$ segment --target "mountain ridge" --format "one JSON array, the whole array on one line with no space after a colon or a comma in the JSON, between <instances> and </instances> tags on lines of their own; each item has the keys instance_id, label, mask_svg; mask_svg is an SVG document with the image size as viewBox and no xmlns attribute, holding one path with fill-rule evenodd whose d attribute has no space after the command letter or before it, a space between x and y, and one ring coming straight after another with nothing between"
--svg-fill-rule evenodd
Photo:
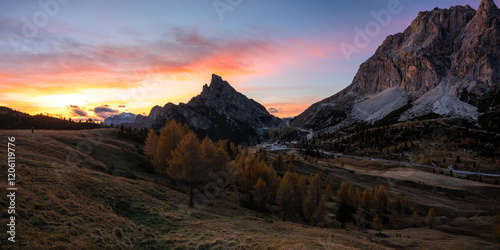
<instances>
[{"instance_id":1,"label":"mountain ridge","mask_svg":"<svg viewBox=\"0 0 500 250\"><path fill-rule=\"evenodd\" d=\"M389 88L399 88L409 94L408 102L414 104L411 112L420 114L437 111L433 109L422 112L425 108L418 103L433 103L441 100L427 100L415 101L439 86L445 87L450 84L455 97L460 98L464 92L480 96L488 93L499 94L496 86L500 79L499 47L500 41L500 16L498 8L492 0L483 0L477 11L468 6L455 6L448 9L435 8L434 10L420 12L407 29L403 32L388 36L371 57L361 64L351 84L336 94L314 104L292 120L291 125L314 130L331 129L335 130L356 122L372 122L384 117L372 117L375 112L364 115L372 119L360 119L356 115L359 108L358 104L380 93ZM471 104L461 98L459 103L452 97L443 100L460 105L458 109L450 108L441 115L468 116L456 110L471 110ZM393 111L408 103L401 103L386 110ZM403 117L410 119L415 117L407 113ZM477 107L477 103L472 104Z\"/></svg>"},{"instance_id":2,"label":"mountain ridge","mask_svg":"<svg viewBox=\"0 0 500 250\"><path fill-rule=\"evenodd\" d=\"M168 120L173 119L179 122L186 124L201 137L209 136L213 140L224 139L228 139L237 143L255 143L264 139L267 135L266 130L282 125L283 123L280 119L272 115L259 103L247 97L234 89L228 82L223 80L220 76L213 74L210 85L205 84L202 91L199 95L192 98L187 104L181 103L177 105L170 103L165 104L164 107L156 106L152 108L150 114L147 116L138 115L135 120L131 125L132 127L141 128L145 127L154 129L158 131L165 125Z\"/></svg>"}]
</instances>

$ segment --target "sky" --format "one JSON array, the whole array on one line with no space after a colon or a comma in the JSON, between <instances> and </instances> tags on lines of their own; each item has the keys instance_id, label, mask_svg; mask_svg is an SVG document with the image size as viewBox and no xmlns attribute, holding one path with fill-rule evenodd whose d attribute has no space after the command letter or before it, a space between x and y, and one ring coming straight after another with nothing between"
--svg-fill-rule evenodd
<instances>
[{"instance_id":1,"label":"sky","mask_svg":"<svg viewBox=\"0 0 500 250\"><path fill-rule=\"evenodd\" d=\"M421 11L467 4L477 10L480 0L360 0L348 1L326 0L307 1L291 0L176 0L160 1L100 0L0 0L0 106L5 106L34 115L40 113L79 120L91 118L97 121L124 112L147 115L153 106L184 102L199 94L203 85L211 80L211 73L218 74L238 91L262 104L273 114L279 117L292 117L299 114L312 104L336 93L350 84L362 62L368 59L388 35L402 32Z\"/></svg>"}]
</instances>

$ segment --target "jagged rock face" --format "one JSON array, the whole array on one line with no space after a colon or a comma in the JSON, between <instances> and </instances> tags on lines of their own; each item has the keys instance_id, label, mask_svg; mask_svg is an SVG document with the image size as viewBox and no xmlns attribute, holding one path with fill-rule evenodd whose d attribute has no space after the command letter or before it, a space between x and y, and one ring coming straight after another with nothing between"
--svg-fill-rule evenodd
<instances>
[{"instance_id":1,"label":"jagged rock face","mask_svg":"<svg viewBox=\"0 0 500 250\"><path fill-rule=\"evenodd\" d=\"M370 98L387 89L396 87L407 92L411 100L417 100L441 84L451 84L453 92L459 97L465 91L471 92L476 95L483 95L492 89L500 80L500 13L493 0L482 0L477 12L469 6L456 6L449 9L435 9L431 11L420 12L418 16L404 32L388 36L372 57L362 64L352 82L348 87L333 96L314 104L302 114L292 120L291 125L318 130L326 128L334 128L355 122L357 118L352 115L358 103ZM424 103L429 104L430 100L424 100L414 104ZM462 109L448 109L451 110L471 110L469 106ZM425 109L414 106L412 111ZM406 113L405 118L414 118ZM365 116L374 118L371 113ZM451 112L449 115L460 115ZM447 99L455 101L452 97Z\"/></svg>"},{"instance_id":2,"label":"jagged rock face","mask_svg":"<svg viewBox=\"0 0 500 250\"><path fill-rule=\"evenodd\" d=\"M500 51L500 13L493 0L483 0L480 5L476 14L463 31L460 37L461 43L460 49L456 54L454 58L449 77L451 82L464 82L477 81L490 86L499 81L500 63L499 59Z\"/></svg>"},{"instance_id":3,"label":"jagged rock face","mask_svg":"<svg viewBox=\"0 0 500 250\"><path fill-rule=\"evenodd\" d=\"M148 116L138 115L132 125L132 127L139 128L152 128L152 127L155 122L156 118L161 112L163 108L157 105L151 109L151 110Z\"/></svg>"},{"instance_id":4,"label":"jagged rock face","mask_svg":"<svg viewBox=\"0 0 500 250\"><path fill-rule=\"evenodd\" d=\"M455 51L457 40L461 32L475 15L475 11L469 7L456 6L449 9L436 9L432 11L420 12L418 16L406 30L402 33L387 37L372 57L362 64L353 81L351 90L363 96L380 92L388 88L397 87L417 95L425 93L438 85L442 78L446 76L447 72L451 65L451 56Z\"/></svg>"},{"instance_id":5,"label":"jagged rock face","mask_svg":"<svg viewBox=\"0 0 500 250\"><path fill-rule=\"evenodd\" d=\"M134 123L134 127L146 127L159 130L165 125L168 120L173 119L179 122L186 124L201 137L208 136L213 140L225 139L229 139L237 143L248 142L253 143L261 140L265 135L265 130L282 125L281 119L273 116L260 104L238 92L218 75L212 75L212 80L210 85L204 85L201 94L193 98L186 104L182 103L178 105L170 103L166 104L163 108L156 106L152 109L148 117L142 116L138 116Z\"/></svg>"}]
</instances>

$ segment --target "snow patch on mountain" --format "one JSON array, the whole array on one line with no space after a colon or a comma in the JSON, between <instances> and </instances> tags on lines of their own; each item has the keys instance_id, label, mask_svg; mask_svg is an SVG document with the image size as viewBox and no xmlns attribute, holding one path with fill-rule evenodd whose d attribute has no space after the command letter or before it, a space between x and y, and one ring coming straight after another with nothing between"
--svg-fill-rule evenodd
<instances>
[{"instance_id":1,"label":"snow patch on mountain","mask_svg":"<svg viewBox=\"0 0 500 250\"><path fill-rule=\"evenodd\" d=\"M399 121L403 121L425 115L431 113L435 113L440 115L457 116L477 120L479 112L475 106L460 101L457 97L457 88L446 82L441 82L439 85L416 100L411 108L405 112L400 116Z\"/></svg>"},{"instance_id":2,"label":"snow patch on mountain","mask_svg":"<svg viewBox=\"0 0 500 250\"><path fill-rule=\"evenodd\" d=\"M110 124L117 125L133 123L135 120L137 115L132 113L128 113L124 112L124 113L106 118L103 122L106 125L112 125Z\"/></svg>"},{"instance_id":3,"label":"snow patch on mountain","mask_svg":"<svg viewBox=\"0 0 500 250\"><path fill-rule=\"evenodd\" d=\"M359 103L355 104L351 112L351 116L356 119L365 121L369 122L373 122L381 119L393 111L400 108L408 103L408 93L405 91L397 87L388 88L381 92L375 95L370 96L365 99Z\"/></svg>"}]
</instances>

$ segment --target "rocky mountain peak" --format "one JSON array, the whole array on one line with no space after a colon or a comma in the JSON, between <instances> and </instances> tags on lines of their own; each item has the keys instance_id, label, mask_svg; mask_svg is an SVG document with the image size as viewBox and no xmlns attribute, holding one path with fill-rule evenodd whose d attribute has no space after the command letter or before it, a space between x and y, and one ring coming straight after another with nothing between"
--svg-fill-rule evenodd
<instances>
[{"instance_id":1,"label":"rocky mountain peak","mask_svg":"<svg viewBox=\"0 0 500 250\"><path fill-rule=\"evenodd\" d=\"M485 15L491 14L499 11L497 6L493 0L482 0L478 8L478 14L479 12L482 16L484 12Z\"/></svg>"},{"instance_id":2,"label":"rocky mountain peak","mask_svg":"<svg viewBox=\"0 0 500 250\"><path fill-rule=\"evenodd\" d=\"M281 125L282 121L278 118L268 113L265 107L235 90L228 82L223 80L220 76L213 74L210 85L205 84L202 91L199 95L194 97L186 104L182 103L178 105L168 103L163 107L155 106L151 111L148 117L139 116L136 120L134 126L140 128L147 127L159 130L165 125L168 120L173 119L179 122L186 124L198 134L200 138L208 136L214 140L223 139L229 139L235 142L248 142L253 143L259 140L266 135L266 130Z\"/></svg>"},{"instance_id":3,"label":"rocky mountain peak","mask_svg":"<svg viewBox=\"0 0 500 250\"><path fill-rule=\"evenodd\" d=\"M219 98L223 96L227 96L227 95L236 93L237 92L228 82L223 80L220 76L214 74L213 73L212 78L210 85L205 84L203 87L203 90L200 96L205 99L210 99Z\"/></svg>"},{"instance_id":4,"label":"rocky mountain peak","mask_svg":"<svg viewBox=\"0 0 500 250\"><path fill-rule=\"evenodd\" d=\"M339 93L313 105L291 122L292 125L305 128L320 129L345 126L357 120L372 120L379 119L390 112L404 106L408 101L413 107L406 111L404 117L408 119L431 112L443 115L456 115L474 117L474 108L460 99L468 94L480 96L492 91L496 83L500 82L500 25L500 11L493 0L482 0L477 11L468 6L455 6L448 9L436 8L430 11L421 11L404 32L388 36L372 57L362 63L351 84ZM388 95L396 102L383 102ZM375 102L378 110L372 108ZM453 93L444 97L443 93Z\"/></svg>"}]
</instances>

